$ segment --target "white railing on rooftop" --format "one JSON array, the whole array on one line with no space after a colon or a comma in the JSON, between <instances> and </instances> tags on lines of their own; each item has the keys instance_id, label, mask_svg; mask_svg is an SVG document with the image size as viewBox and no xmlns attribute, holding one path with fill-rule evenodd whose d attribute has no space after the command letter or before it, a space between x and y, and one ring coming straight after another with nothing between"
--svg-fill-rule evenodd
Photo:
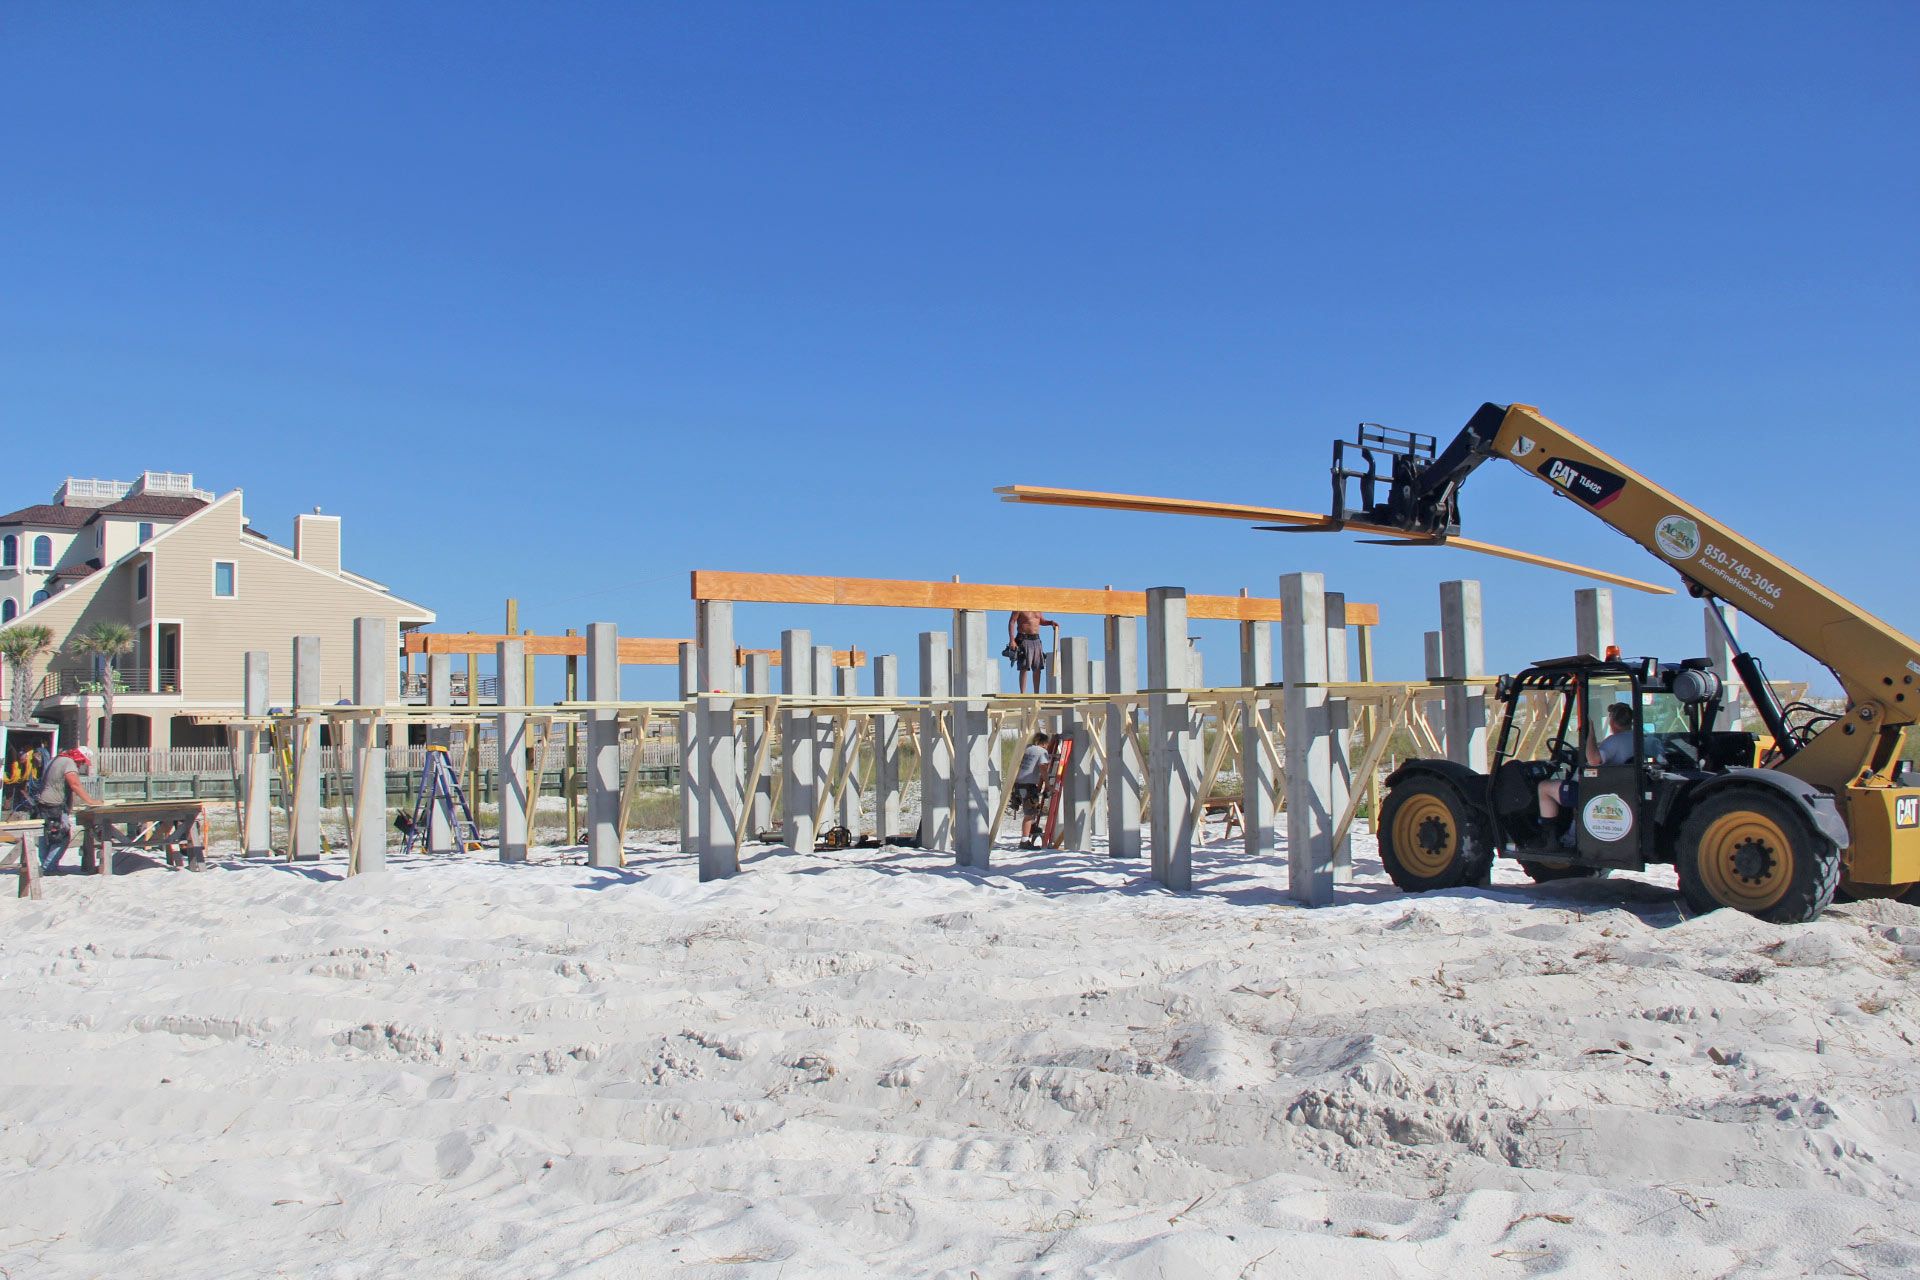
<instances>
[{"instance_id":1,"label":"white railing on rooftop","mask_svg":"<svg viewBox=\"0 0 1920 1280\"><path fill-rule=\"evenodd\" d=\"M195 487L193 474L150 470L142 472L138 480L131 482L94 478L69 477L55 493L53 501L56 505L94 506L111 504L133 495L192 497L211 502L212 493Z\"/></svg>"},{"instance_id":2,"label":"white railing on rooftop","mask_svg":"<svg viewBox=\"0 0 1920 1280\"><path fill-rule=\"evenodd\" d=\"M131 488L130 493L169 496L204 497L211 496L194 486L192 474L157 471L144 471L141 477Z\"/></svg>"},{"instance_id":3,"label":"white railing on rooftop","mask_svg":"<svg viewBox=\"0 0 1920 1280\"><path fill-rule=\"evenodd\" d=\"M132 488L131 482L70 477L56 490L53 500L55 505L103 505L123 499Z\"/></svg>"}]
</instances>

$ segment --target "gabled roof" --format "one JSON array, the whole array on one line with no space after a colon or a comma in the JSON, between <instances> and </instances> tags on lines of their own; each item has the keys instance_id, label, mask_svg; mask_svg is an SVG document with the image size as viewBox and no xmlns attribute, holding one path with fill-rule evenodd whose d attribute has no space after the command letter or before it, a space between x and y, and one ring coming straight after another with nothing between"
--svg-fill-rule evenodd
<instances>
[{"instance_id":1,"label":"gabled roof","mask_svg":"<svg viewBox=\"0 0 1920 1280\"><path fill-rule=\"evenodd\" d=\"M191 515L209 504L198 498L142 494L130 497L97 509L96 516L149 516L178 519Z\"/></svg>"},{"instance_id":2,"label":"gabled roof","mask_svg":"<svg viewBox=\"0 0 1920 1280\"><path fill-rule=\"evenodd\" d=\"M49 504L36 504L18 510L0 517L0 526L33 526L78 529L90 522L95 513L93 508L71 507Z\"/></svg>"}]
</instances>

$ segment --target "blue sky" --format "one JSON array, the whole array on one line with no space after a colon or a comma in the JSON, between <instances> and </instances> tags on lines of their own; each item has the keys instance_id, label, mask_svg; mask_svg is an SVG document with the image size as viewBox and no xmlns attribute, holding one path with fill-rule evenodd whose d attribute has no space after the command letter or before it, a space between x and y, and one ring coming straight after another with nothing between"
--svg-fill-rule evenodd
<instances>
[{"instance_id":1,"label":"blue sky","mask_svg":"<svg viewBox=\"0 0 1920 1280\"><path fill-rule=\"evenodd\" d=\"M1281 572L1317 568L1353 598L1382 603L1382 673L1415 675L1443 577L1482 579L1495 669L1570 648L1574 579L1473 556L1252 533L1222 522L1003 507L989 490L1012 481L1314 507L1324 505L1330 439L1364 419L1450 436L1482 400L1529 401L1910 633L1920 633L1911 502L1915 441L1920 11L1908 5L1488 6L111 4L15 2L0 18L6 178L0 185L0 405L10 437L8 501L42 501L63 476L190 468L211 488L244 487L253 522L279 538L313 504L343 515L349 564L438 609L444 628L496 630L508 594L540 631L612 619L628 634L687 635L691 567L1271 593ZM1657 577L1654 559L1511 468L1487 467L1465 495L1471 535ZM821 642L908 654L937 614L742 608L741 642L772 646L782 625L809 625ZM1620 594L1619 632L1629 652L1699 653L1699 605ZM1231 633L1202 627L1210 675L1232 674ZM1797 652L1757 640L1778 677L1817 674ZM628 696L666 693L671 674L629 672Z\"/></svg>"}]
</instances>

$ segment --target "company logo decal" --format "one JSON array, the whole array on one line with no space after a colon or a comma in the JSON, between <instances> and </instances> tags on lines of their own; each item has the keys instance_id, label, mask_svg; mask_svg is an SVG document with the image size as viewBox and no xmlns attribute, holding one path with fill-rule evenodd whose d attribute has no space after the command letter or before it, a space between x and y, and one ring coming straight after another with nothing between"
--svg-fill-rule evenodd
<instances>
[{"instance_id":1,"label":"company logo decal","mask_svg":"<svg viewBox=\"0 0 1920 1280\"><path fill-rule=\"evenodd\" d=\"M1634 819L1631 807L1619 796L1609 793L1595 796L1587 802L1583 809L1582 822L1589 834L1604 842L1613 843L1625 838L1633 829Z\"/></svg>"},{"instance_id":2,"label":"company logo decal","mask_svg":"<svg viewBox=\"0 0 1920 1280\"><path fill-rule=\"evenodd\" d=\"M1526 436L1519 436L1511 447L1511 455L1516 458L1525 457L1533 451L1536 443Z\"/></svg>"},{"instance_id":3,"label":"company logo decal","mask_svg":"<svg viewBox=\"0 0 1920 1280\"><path fill-rule=\"evenodd\" d=\"M1897 827L1906 828L1920 826L1920 796L1907 796L1896 799L1895 822Z\"/></svg>"},{"instance_id":4,"label":"company logo decal","mask_svg":"<svg viewBox=\"0 0 1920 1280\"><path fill-rule=\"evenodd\" d=\"M1690 560L1700 551L1700 537L1697 524L1689 518L1678 515L1668 515L1657 524L1654 532L1657 545L1664 554L1675 560Z\"/></svg>"},{"instance_id":5,"label":"company logo decal","mask_svg":"<svg viewBox=\"0 0 1920 1280\"><path fill-rule=\"evenodd\" d=\"M1536 469L1539 474L1571 496L1596 509L1604 508L1618 496L1625 483L1624 477L1600 468L1566 459L1550 457Z\"/></svg>"}]
</instances>

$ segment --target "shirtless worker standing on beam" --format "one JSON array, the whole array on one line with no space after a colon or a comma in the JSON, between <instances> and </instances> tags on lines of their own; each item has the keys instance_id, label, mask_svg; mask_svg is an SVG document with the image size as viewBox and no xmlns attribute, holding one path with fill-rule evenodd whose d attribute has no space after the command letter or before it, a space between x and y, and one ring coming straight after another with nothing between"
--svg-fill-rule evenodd
<instances>
[{"instance_id":1,"label":"shirtless worker standing on beam","mask_svg":"<svg viewBox=\"0 0 1920 1280\"><path fill-rule=\"evenodd\" d=\"M1041 627L1054 627L1057 650L1058 623L1044 617L1041 611L1028 611L1011 612L1009 622L1009 648L1013 650L1013 660L1019 673L1020 693L1026 693L1029 673L1033 679L1031 692L1040 694L1045 658L1040 632Z\"/></svg>"}]
</instances>

